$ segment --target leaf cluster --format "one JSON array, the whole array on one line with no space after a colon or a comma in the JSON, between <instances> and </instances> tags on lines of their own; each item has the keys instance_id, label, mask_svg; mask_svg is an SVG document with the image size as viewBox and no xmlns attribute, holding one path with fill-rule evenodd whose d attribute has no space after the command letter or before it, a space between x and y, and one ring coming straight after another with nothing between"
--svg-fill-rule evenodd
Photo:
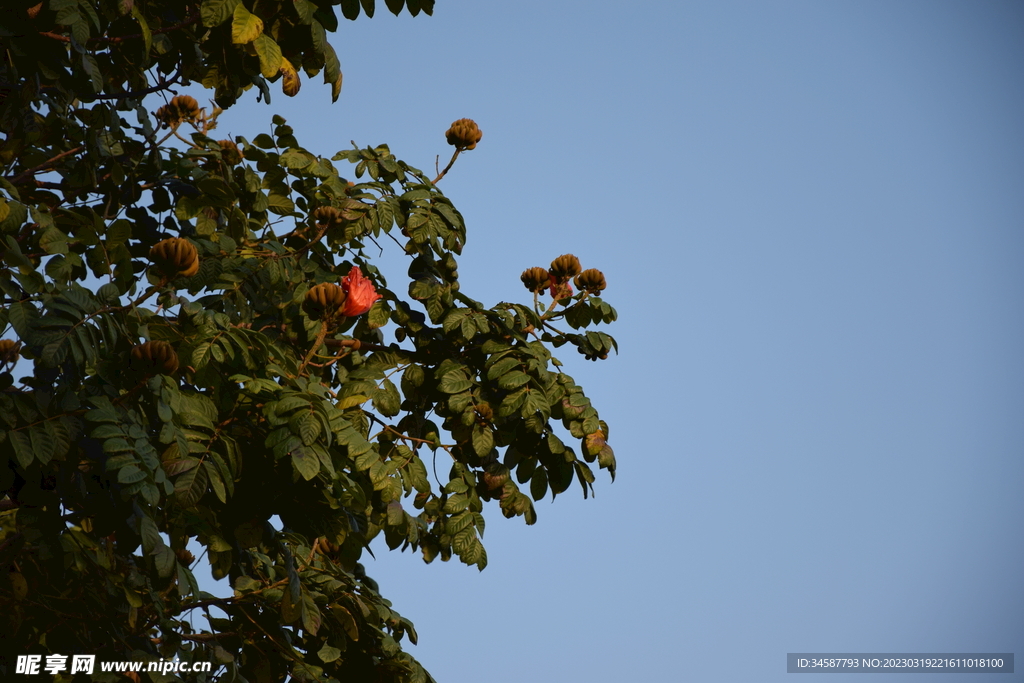
<instances>
[{"instance_id":1,"label":"leaf cluster","mask_svg":"<svg viewBox=\"0 0 1024 683\"><path fill-rule=\"evenodd\" d=\"M338 26L332 3L220 0L51 0L2 20L0 159L0 328L16 340L24 365L0 365L0 451L9 466L0 470L0 609L6 615L0 661L13 662L15 654L85 652L110 660L176 658L221 664L210 680L432 680L400 644L417 632L380 594L359 561L377 535L391 548L486 567L484 505L534 524L536 500L566 492L575 479L586 497L593 492L594 467L616 471L608 425L550 351L567 343L589 358L605 358L616 342L590 326L615 320L614 308L587 292L546 303L485 305L460 291L458 260L468 239L463 217L429 177L382 146L346 149L328 159L300 145L287 121L276 116L267 132L221 141L211 135L224 108L254 84L269 100L268 82L289 78L283 64L324 76L337 95L336 55L323 36ZM338 283L358 267L382 298L356 318L314 319L303 304L308 291L319 283ZM201 82L216 92L217 107L168 121L145 98L186 80ZM171 237L188 239L200 258L194 275L169 277L150 259L154 244ZM176 374L160 375L132 363L132 349L144 341L166 342L178 357ZM199 590L192 571L199 560L232 585L233 596L215 597ZM408 271L386 278L372 260L386 246L408 256ZM387 1L388 10L431 13L432 1ZM373 15L373 0L343 1L342 16Z\"/></svg>"}]
</instances>

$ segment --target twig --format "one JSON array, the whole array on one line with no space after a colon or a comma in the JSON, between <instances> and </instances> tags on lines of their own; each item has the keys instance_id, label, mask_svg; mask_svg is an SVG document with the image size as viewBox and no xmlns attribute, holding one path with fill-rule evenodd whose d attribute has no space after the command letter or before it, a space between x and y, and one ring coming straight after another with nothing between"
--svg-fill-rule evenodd
<instances>
[{"instance_id":1,"label":"twig","mask_svg":"<svg viewBox=\"0 0 1024 683\"><path fill-rule=\"evenodd\" d=\"M297 375L301 375L304 369L309 363L316 351L321 345L326 337L328 324L327 320L324 320L321 325L321 328L315 341L297 371Z\"/></svg>"},{"instance_id":2,"label":"twig","mask_svg":"<svg viewBox=\"0 0 1024 683\"><path fill-rule=\"evenodd\" d=\"M16 185L30 176L47 169L56 162L65 157L84 150L86 146L82 145L72 149L61 153L57 155L37 166L20 173L9 180L12 184Z\"/></svg>"},{"instance_id":3,"label":"twig","mask_svg":"<svg viewBox=\"0 0 1024 683\"><path fill-rule=\"evenodd\" d=\"M178 79L181 75L183 67L179 67L178 71L170 78L166 80L161 78L157 85L151 87L144 90L111 95L95 95L94 99L104 100L117 99L128 99L134 97L138 97L153 93L175 84Z\"/></svg>"},{"instance_id":4,"label":"twig","mask_svg":"<svg viewBox=\"0 0 1024 683\"><path fill-rule=\"evenodd\" d=\"M438 183L446 174L452 167L462 150L463 149L457 147L449 163L439 174L432 182L432 184Z\"/></svg>"},{"instance_id":5,"label":"twig","mask_svg":"<svg viewBox=\"0 0 1024 683\"><path fill-rule=\"evenodd\" d=\"M348 347L354 350L377 351L405 351L405 349L397 348L369 343L354 339L347 339L343 340L327 340L323 343L330 347Z\"/></svg>"},{"instance_id":6,"label":"twig","mask_svg":"<svg viewBox=\"0 0 1024 683\"><path fill-rule=\"evenodd\" d=\"M111 44L115 44L144 37L143 33L109 37L100 37L90 38L86 43L102 42ZM169 32L192 25L200 20L201 16L197 14L188 18L183 22L168 27L156 29L150 31L151 35L163 34ZM47 32L38 32L41 36L69 43L71 42L71 38L64 35L46 31Z\"/></svg>"}]
</instances>

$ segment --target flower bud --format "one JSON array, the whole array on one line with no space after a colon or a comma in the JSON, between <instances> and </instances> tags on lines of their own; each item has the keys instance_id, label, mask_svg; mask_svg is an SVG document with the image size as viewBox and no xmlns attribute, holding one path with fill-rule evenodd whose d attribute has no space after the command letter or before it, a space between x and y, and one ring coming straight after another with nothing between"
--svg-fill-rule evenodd
<instances>
[{"instance_id":1,"label":"flower bud","mask_svg":"<svg viewBox=\"0 0 1024 683\"><path fill-rule=\"evenodd\" d=\"M342 214L337 208L330 206L321 206L312 211L311 218L318 229L324 229L338 225L342 222Z\"/></svg>"},{"instance_id":2,"label":"flower bud","mask_svg":"<svg viewBox=\"0 0 1024 683\"><path fill-rule=\"evenodd\" d=\"M304 300L303 307L312 319L328 319L345 314L341 311L346 304L347 297L343 288L333 283L321 283L311 288L307 293Z\"/></svg>"},{"instance_id":3,"label":"flower bud","mask_svg":"<svg viewBox=\"0 0 1024 683\"><path fill-rule=\"evenodd\" d=\"M540 267L533 267L524 271L521 275L521 280L528 290L532 292L540 292L549 286L550 276L547 270Z\"/></svg>"},{"instance_id":4,"label":"flower bud","mask_svg":"<svg viewBox=\"0 0 1024 683\"><path fill-rule=\"evenodd\" d=\"M20 343L13 340L4 339L0 341L0 365L7 363L14 363L19 359L20 355L19 353Z\"/></svg>"},{"instance_id":5,"label":"flower bud","mask_svg":"<svg viewBox=\"0 0 1024 683\"><path fill-rule=\"evenodd\" d=\"M130 365L132 369L148 377L158 374L171 375L178 369L178 357L172 346L168 343L163 341L150 341L132 347L130 358Z\"/></svg>"},{"instance_id":6,"label":"flower bud","mask_svg":"<svg viewBox=\"0 0 1024 683\"><path fill-rule=\"evenodd\" d=\"M606 288L606 281L604 275L600 270L591 268L584 271L573 280L579 290L589 292L592 294L598 294Z\"/></svg>"},{"instance_id":7,"label":"flower bud","mask_svg":"<svg viewBox=\"0 0 1024 683\"><path fill-rule=\"evenodd\" d=\"M199 271L199 259L197 249L189 240L182 238L168 238L157 243L151 250L149 256L162 274L168 278L183 277L191 277Z\"/></svg>"},{"instance_id":8,"label":"flower bud","mask_svg":"<svg viewBox=\"0 0 1024 683\"><path fill-rule=\"evenodd\" d=\"M489 403L483 402L474 406L476 414L485 422L490 422L493 418L493 410Z\"/></svg>"},{"instance_id":9,"label":"flower bud","mask_svg":"<svg viewBox=\"0 0 1024 683\"><path fill-rule=\"evenodd\" d=\"M581 266L577 257L571 254L565 254L555 259L551 264L549 268L550 273L557 283L561 284L566 283L574 276L581 272Z\"/></svg>"},{"instance_id":10,"label":"flower bud","mask_svg":"<svg viewBox=\"0 0 1024 683\"><path fill-rule=\"evenodd\" d=\"M222 158L226 164L233 166L239 164L242 160L242 155L236 143L228 139L217 141L222 151Z\"/></svg>"},{"instance_id":11,"label":"flower bud","mask_svg":"<svg viewBox=\"0 0 1024 683\"><path fill-rule=\"evenodd\" d=\"M186 95L181 95L173 97L168 104L161 107L156 112L155 117L162 123L165 128L187 121L195 120L200 114L200 109L197 101L193 97Z\"/></svg>"},{"instance_id":12,"label":"flower bud","mask_svg":"<svg viewBox=\"0 0 1024 683\"><path fill-rule=\"evenodd\" d=\"M474 121L467 118L457 120L453 123L446 133L446 138L449 144L454 146L458 149L464 149L469 150L474 149L482 137L482 132Z\"/></svg>"}]
</instances>

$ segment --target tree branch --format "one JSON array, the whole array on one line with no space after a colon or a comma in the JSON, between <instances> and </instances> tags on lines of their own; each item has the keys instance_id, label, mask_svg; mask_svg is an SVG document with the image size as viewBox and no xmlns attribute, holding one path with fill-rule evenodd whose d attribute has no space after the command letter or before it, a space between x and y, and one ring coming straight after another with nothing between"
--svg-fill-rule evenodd
<instances>
[{"instance_id":1,"label":"tree branch","mask_svg":"<svg viewBox=\"0 0 1024 683\"><path fill-rule=\"evenodd\" d=\"M432 182L433 185L439 182L453 166L462 149L458 148L457 147L449 163L439 174Z\"/></svg>"},{"instance_id":2,"label":"tree branch","mask_svg":"<svg viewBox=\"0 0 1024 683\"><path fill-rule=\"evenodd\" d=\"M25 180L29 177L48 168L61 159L68 156L84 150L86 146L82 145L75 148L68 150L57 155L37 166L22 172L8 180L13 184L16 185Z\"/></svg>"},{"instance_id":3,"label":"tree branch","mask_svg":"<svg viewBox=\"0 0 1024 683\"><path fill-rule=\"evenodd\" d=\"M99 43L115 44L135 39L143 38L144 34L141 33L137 34L129 34L121 36L90 38L86 43ZM152 30L151 35L167 33L197 23L202 16L198 14L187 18L184 22L167 27ZM42 36L63 42L71 43L71 38L68 36L47 31L38 33Z\"/></svg>"},{"instance_id":4,"label":"tree branch","mask_svg":"<svg viewBox=\"0 0 1024 683\"><path fill-rule=\"evenodd\" d=\"M110 95L95 95L93 99L104 100L118 100L144 96L167 88L176 83L181 75L183 67L179 67L178 71L168 79L166 80L161 77L157 85L151 87L143 90Z\"/></svg>"}]
</instances>

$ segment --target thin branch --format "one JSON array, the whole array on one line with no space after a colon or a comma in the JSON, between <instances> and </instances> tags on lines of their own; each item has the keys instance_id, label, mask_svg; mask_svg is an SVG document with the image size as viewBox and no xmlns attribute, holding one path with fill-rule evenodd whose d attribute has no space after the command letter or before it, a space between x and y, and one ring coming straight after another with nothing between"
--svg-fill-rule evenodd
<instances>
[{"instance_id":1,"label":"thin branch","mask_svg":"<svg viewBox=\"0 0 1024 683\"><path fill-rule=\"evenodd\" d=\"M354 339L335 340L331 339L324 342L328 347L348 347L354 350L377 351L402 351L409 352L404 349L374 344Z\"/></svg>"},{"instance_id":2,"label":"thin branch","mask_svg":"<svg viewBox=\"0 0 1024 683\"><path fill-rule=\"evenodd\" d=\"M90 38L86 44L99 42L111 44L115 44L144 37L144 33L130 34L120 36ZM167 27L151 30L151 35L167 33L197 23L202 16L198 14L187 18L184 22ZM41 36L68 43L72 42L69 36L46 31L48 32L38 32Z\"/></svg>"},{"instance_id":3,"label":"thin branch","mask_svg":"<svg viewBox=\"0 0 1024 683\"><path fill-rule=\"evenodd\" d=\"M457 147L449 163L439 174L432 182L432 184L438 183L446 174L452 167L462 150L463 149Z\"/></svg>"},{"instance_id":4,"label":"thin branch","mask_svg":"<svg viewBox=\"0 0 1024 683\"><path fill-rule=\"evenodd\" d=\"M297 371L297 375L301 375L304 369L309 363L317 349L321 346L327 333L328 325L327 319L321 323L321 328L315 341Z\"/></svg>"},{"instance_id":5,"label":"thin branch","mask_svg":"<svg viewBox=\"0 0 1024 683\"><path fill-rule=\"evenodd\" d=\"M20 173L9 180L12 184L16 185L31 176L48 168L61 159L68 156L84 150L86 146L82 145L72 149L61 153L57 155L37 166Z\"/></svg>"},{"instance_id":6,"label":"thin branch","mask_svg":"<svg viewBox=\"0 0 1024 683\"><path fill-rule=\"evenodd\" d=\"M237 636L239 634L235 632L225 632L223 633L204 633L188 635L189 634L179 634L179 637L183 640L198 642L214 641L221 638ZM160 644L163 642L161 638L151 638L151 643Z\"/></svg>"},{"instance_id":7,"label":"thin branch","mask_svg":"<svg viewBox=\"0 0 1024 683\"><path fill-rule=\"evenodd\" d=\"M168 79L161 78L157 85L151 87L143 90L110 95L95 95L93 99L104 100L118 100L144 96L167 88L176 83L182 72L183 67L179 67L178 71Z\"/></svg>"}]
</instances>

